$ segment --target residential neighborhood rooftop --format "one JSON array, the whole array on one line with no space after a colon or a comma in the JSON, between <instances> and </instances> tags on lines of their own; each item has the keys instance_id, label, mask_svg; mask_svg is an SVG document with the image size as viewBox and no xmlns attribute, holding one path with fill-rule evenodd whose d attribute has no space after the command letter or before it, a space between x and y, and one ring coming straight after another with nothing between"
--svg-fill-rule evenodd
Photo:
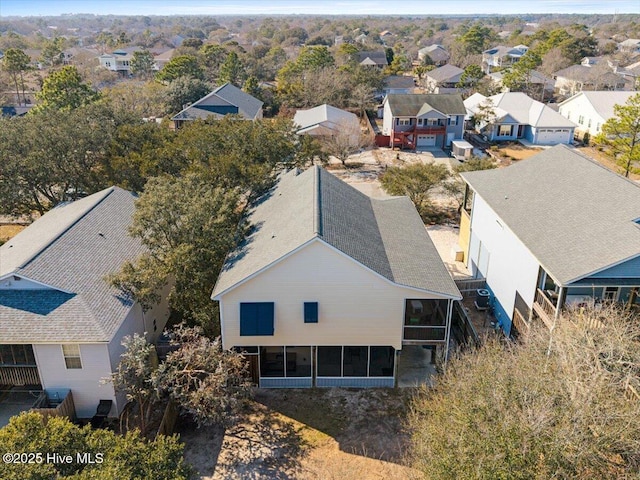
<instances>
[{"instance_id":1,"label":"residential neighborhood rooftop","mask_svg":"<svg viewBox=\"0 0 640 480\"><path fill-rule=\"evenodd\" d=\"M218 107L237 107L239 115L250 120L254 119L258 114L262 108L263 102L248 94L230 83L225 83L204 97L184 109L173 117L172 120L184 120L205 119L212 115L220 117L225 115L214 111Z\"/></svg>"},{"instance_id":2,"label":"residential neighborhood rooftop","mask_svg":"<svg viewBox=\"0 0 640 480\"><path fill-rule=\"evenodd\" d=\"M382 200L368 197L316 165L305 172L293 170L279 177L278 183L254 208L248 218L253 230L239 247L228 256L212 295L218 296L312 241L319 239L390 281L400 285L454 297L459 297L457 288L441 259L411 201L405 196Z\"/></svg>"},{"instance_id":3,"label":"residential neighborhood rooftop","mask_svg":"<svg viewBox=\"0 0 640 480\"><path fill-rule=\"evenodd\" d=\"M511 230L559 283L565 285L603 269L640 255L640 185L611 171L570 147L558 145L507 168L463 173L463 178L489 205L504 222L504 227Z\"/></svg>"},{"instance_id":4,"label":"residential neighborhood rooftop","mask_svg":"<svg viewBox=\"0 0 640 480\"><path fill-rule=\"evenodd\" d=\"M53 209L0 247L0 277L12 281L33 282L43 288L27 290L0 289L0 338L8 342L107 342L112 338L133 304L132 300L107 283L106 276L116 272L126 260L133 260L145 251L140 242L129 235L128 230L134 209L135 195L117 187L112 187L82 199Z\"/></svg>"},{"instance_id":5,"label":"residential neighborhood rooftop","mask_svg":"<svg viewBox=\"0 0 640 480\"><path fill-rule=\"evenodd\" d=\"M630 97L639 94L635 91L583 91L559 104L560 106L579 96L584 96L589 102L597 113L603 118L612 118L614 115L614 105L624 105Z\"/></svg>"},{"instance_id":6,"label":"residential neighborhood rooftop","mask_svg":"<svg viewBox=\"0 0 640 480\"><path fill-rule=\"evenodd\" d=\"M466 111L462 98L459 94L389 94L385 100L389 105L391 111L394 116L416 116L423 107L426 104L442 113L449 115L464 115Z\"/></svg>"}]
</instances>

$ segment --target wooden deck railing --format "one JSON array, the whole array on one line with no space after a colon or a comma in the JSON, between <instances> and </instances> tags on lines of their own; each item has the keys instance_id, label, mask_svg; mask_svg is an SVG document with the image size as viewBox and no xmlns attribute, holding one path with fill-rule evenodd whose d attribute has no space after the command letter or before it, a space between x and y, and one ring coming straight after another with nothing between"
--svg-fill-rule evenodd
<instances>
[{"instance_id":1,"label":"wooden deck railing","mask_svg":"<svg viewBox=\"0 0 640 480\"><path fill-rule=\"evenodd\" d=\"M16 386L31 385L40 385L40 381L37 366L16 366L6 365L1 367L0 368L0 385Z\"/></svg>"},{"instance_id":2,"label":"wooden deck railing","mask_svg":"<svg viewBox=\"0 0 640 480\"><path fill-rule=\"evenodd\" d=\"M516 328L521 334L526 335L529 333L530 327L529 323L520 312L518 309L514 309L513 323Z\"/></svg>"},{"instance_id":3,"label":"wooden deck railing","mask_svg":"<svg viewBox=\"0 0 640 480\"><path fill-rule=\"evenodd\" d=\"M554 321L556 313L556 307L553 303L542 290L538 288L536 291L535 298L533 306L534 310L547 326L548 328L552 328Z\"/></svg>"}]
</instances>

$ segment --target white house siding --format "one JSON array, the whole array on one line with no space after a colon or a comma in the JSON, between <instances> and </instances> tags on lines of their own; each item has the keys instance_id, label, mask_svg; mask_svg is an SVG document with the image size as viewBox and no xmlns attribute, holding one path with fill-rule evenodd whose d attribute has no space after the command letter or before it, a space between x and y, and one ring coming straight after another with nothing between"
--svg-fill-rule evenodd
<instances>
[{"instance_id":1,"label":"white house siding","mask_svg":"<svg viewBox=\"0 0 640 480\"><path fill-rule=\"evenodd\" d=\"M299 346L313 345L336 346L346 345L361 346L390 346L401 350L402 345L405 299L440 298L436 295L425 294L413 289L397 286L384 279L323 243L317 240L224 295L221 300L221 314L224 347L243 346ZM240 336L240 325L239 312L241 302L274 302L274 336ZM303 318L303 302L318 302L319 319L317 324L305 324Z\"/></svg>"},{"instance_id":2,"label":"white house siding","mask_svg":"<svg viewBox=\"0 0 640 480\"><path fill-rule=\"evenodd\" d=\"M487 277L487 283L499 305L495 312L507 335L510 330L512 313L514 308L516 290L527 304L531 307L535 295L539 264L535 258L516 236L503 224L498 216L479 195L474 195L471 223L471 239L468 257L479 269L479 275Z\"/></svg>"},{"instance_id":3,"label":"white house siding","mask_svg":"<svg viewBox=\"0 0 640 480\"><path fill-rule=\"evenodd\" d=\"M100 400L116 400L112 384L101 384L101 379L110 376L110 365L108 348L106 344L80 344L81 369L66 369L61 344L34 344L33 346L43 388L50 392L69 389L72 391L77 417L82 418L89 418L94 415ZM113 408L110 414L115 415L115 411Z\"/></svg>"},{"instance_id":4,"label":"white house siding","mask_svg":"<svg viewBox=\"0 0 640 480\"><path fill-rule=\"evenodd\" d=\"M592 136L599 134L602 126L606 120L601 117L596 111L589 100L582 93L575 96L559 105L559 113L566 118L578 124L577 130L583 133L587 132Z\"/></svg>"},{"instance_id":5,"label":"white house siding","mask_svg":"<svg viewBox=\"0 0 640 480\"><path fill-rule=\"evenodd\" d=\"M384 104L383 123L382 135L391 135L392 127L393 117L390 106L389 106L388 102L385 102Z\"/></svg>"}]
</instances>

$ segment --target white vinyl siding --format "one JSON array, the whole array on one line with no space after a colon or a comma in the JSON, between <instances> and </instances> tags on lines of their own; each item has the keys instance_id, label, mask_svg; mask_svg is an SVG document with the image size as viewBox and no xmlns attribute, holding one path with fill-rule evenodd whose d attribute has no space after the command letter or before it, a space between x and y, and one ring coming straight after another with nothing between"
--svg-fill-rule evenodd
<instances>
[{"instance_id":1,"label":"white vinyl siding","mask_svg":"<svg viewBox=\"0 0 640 480\"><path fill-rule=\"evenodd\" d=\"M402 344L405 298L439 298L436 296L392 284L321 241L317 240L224 295L221 300L221 311L224 348L245 345L277 346L287 345L388 345L401 350ZM240 337L239 303L248 302L273 301L275 308L273 337ZM311 298L320 305L318 324L305 324L301 319L302 305Z\"/></svg>"}]
</instances>

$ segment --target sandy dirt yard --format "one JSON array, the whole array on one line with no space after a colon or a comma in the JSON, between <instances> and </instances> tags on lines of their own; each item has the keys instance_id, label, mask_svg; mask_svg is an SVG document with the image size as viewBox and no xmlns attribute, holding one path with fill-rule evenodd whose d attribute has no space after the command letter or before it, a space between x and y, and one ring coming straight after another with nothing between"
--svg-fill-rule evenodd
<instances>
[{"instance_id":1,"label":"sandy dirt yard","mask_svg":"<svg viewBox=\"0 0 640 480\"><path fill-rule=\"evenodd\" d=\"M201 480L222 479L282 480L287 479L316 480L402 480L418 478L415 471L403 466L406 446L409 439L405 422L408 402L413 389L331 389L270 390L258 389L254 399L238 424L225 430L205 426L199 429L192 425L182 424L178 430L185 445L185 459L197 469Z\"/></svg>"}]
</instances>

